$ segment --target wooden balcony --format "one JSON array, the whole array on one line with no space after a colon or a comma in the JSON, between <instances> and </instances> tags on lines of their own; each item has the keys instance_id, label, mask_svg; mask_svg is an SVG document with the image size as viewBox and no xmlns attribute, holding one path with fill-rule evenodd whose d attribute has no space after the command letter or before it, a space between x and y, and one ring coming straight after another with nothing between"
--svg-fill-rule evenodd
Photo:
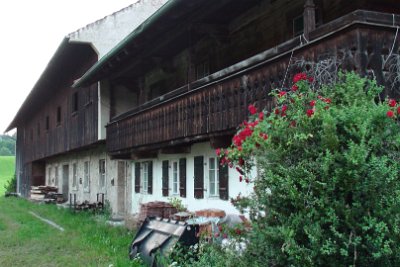
<instances>
[{"instance_id":1,"label":"wooden balcony","mask_svg":"<svg viewBox=\"0 0 400 267\"><path fill-rule=\"evenodd\" d=\"M311 32L308 37L298 37L288 41L193 83L173 91L138 108L113 119L107 127L107 150L113 157L126 156L136 152L153 150L166 147L206 140L214 136L231 134L248 115L247 106L254 103L259 109L271 109L275 103L269 94L274 88L282 88L290 86L291 76L299 70L291 68L287 74L287 67L290 60L302 59L315 62L325 59L335 58L342 69L356 71L363 75L370 75L376 78L379 83L386 86L389 94L392 82L389 68L383 64L391 52L399 55L400 36L395 40L396 30L400 22L400 15L396 15L359 10L322 26Z\"/></svg>"}]
</instances>

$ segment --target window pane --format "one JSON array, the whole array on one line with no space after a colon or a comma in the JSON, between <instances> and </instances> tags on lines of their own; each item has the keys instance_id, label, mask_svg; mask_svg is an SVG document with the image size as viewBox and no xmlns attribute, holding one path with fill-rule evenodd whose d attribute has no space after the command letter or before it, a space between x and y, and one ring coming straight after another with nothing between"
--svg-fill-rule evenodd
<instances>
[{"instance_id":1,"label":"window pane","mask_svg":"<svg viewBox=\"0 0 400 267\"><path fill-rule=\"evenodd\" d=\"M210 170L214 170L215 168L215 158L210 158L209 161L209 168Z\"/></svg>"},{"instance_id":2,"label":"window pane","mask_svg":"<svg viewBox=\"0 0 400 267\"><path fill-rule=\"evenodd\" d=\"M178 164L177 162L173 162L173 193L176 194L178 193Z\"/></svg>"}]
</instances>

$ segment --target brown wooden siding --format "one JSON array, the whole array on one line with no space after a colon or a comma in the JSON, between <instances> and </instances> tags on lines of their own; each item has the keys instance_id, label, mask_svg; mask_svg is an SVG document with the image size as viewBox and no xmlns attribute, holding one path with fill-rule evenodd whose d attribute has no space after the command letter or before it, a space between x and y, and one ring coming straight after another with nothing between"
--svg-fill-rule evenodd
<instances>
[{"instance_id":1,"label":"brown wooden siding","mask_svg":"<svg viewBox=\"0 0 400 267\"><path fill-rule=\"evenodd\" d=\"M226 133L235 129L248 115L247 108L249 104L255 103L257 107L270 110L274 104L272 99L269 95L272 89L284 86L280 83L284 78L292 49L295 49L293 56L298 59L302 58L313 61L317 61L327 57L334 57L340 59L343 68L349 70L356 70L362 74L374 74L380 84L386 84L384 69L382 70L382 59L387 56L393 43L396 30L392 25L392 15L359 11L342 18L342 19L321 27L310 34L310 44L304 44L299 49L300 42L305 42L297 38L292 40L259 55L263 60L258 62L257 58L248 59L255 64L248 64L244 69L237 65L228 70L217 73L212 77L194 84L191 90L183 92L170 98L141 108L114 120L107 128L107 150L114 155L131 152L135 150L149 148L158 148L168 145L175 145L179 142L189 143L218 134ZM290 80L293 73L289 73L286 82ZM363 20L367 23L358 23ZM399 15L395 19L400 20Z\"/></svg>"},{"instance_id":2,"label":"brown wooden siding","mask_svg":"<svg viewBox=\"0 0 400 267\"><path fill-rule=\"evenodd\" d=\"M98 112L97 89L97 83L87 88L82 88L78 90L70 88L59 89L57 94L50 99L45 106L41 107L27 122L23 127L19 127L18 130L25 132L23 147L25 155L25 162L37 160L72 150L89 145L97 141L98 137ZM74 112L72 109L73 95L76 91L78 94L78 110ZM61 121L57 123L57 108L61 106ZM46 129L46 118L49 117L49 129ZM40 125L40 130L37 129Z\"/></svg>"}]
</instances>

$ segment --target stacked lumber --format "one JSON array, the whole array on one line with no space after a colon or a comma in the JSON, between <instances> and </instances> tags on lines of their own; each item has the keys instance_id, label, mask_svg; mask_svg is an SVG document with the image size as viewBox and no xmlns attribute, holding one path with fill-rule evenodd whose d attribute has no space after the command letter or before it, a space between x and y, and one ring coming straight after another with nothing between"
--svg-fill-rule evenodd
<instances>
[{"instance_id":1,"label":"stacked lumber","mask_svg":"<svg viewBox=\"0 0 400 267\"><path fill-rule=\"evenodd\" d=\"M63 202L63 195L59 193L58 192L58 188L55 186L32 186L31 188L30 195L30 199L36 201L42 201L48 203L53 203L57 202L58 203Z\"/></svg>"}]
</instances>

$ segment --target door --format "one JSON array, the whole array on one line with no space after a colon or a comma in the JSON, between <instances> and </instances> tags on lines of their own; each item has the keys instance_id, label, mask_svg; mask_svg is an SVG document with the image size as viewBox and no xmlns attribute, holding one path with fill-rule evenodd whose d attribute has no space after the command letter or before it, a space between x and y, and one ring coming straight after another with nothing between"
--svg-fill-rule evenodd
<instances>
[{"instance_id":1,"label":"door","mask_svg":"<svg viewBox=\"0 0 400 267\"><path fill-rule=\"evenodd\" d=\"M66 200L68 200L69 186L69 165L63 165L62 173L63 171L62 178L62 190L63 198Z\"/></svg>"},{"instance_id":2,"label":"door","mask_svg":"<svg viewBox=\"0 0 400 267\"><path fill-rule=\"evenodd\" d=\"M127 170L125 161L118 161L117 181L117 201L118 205L117 210L118 214L125 214L125 210L126 190L126 174Z\"/></svg>"}]
</instances>

